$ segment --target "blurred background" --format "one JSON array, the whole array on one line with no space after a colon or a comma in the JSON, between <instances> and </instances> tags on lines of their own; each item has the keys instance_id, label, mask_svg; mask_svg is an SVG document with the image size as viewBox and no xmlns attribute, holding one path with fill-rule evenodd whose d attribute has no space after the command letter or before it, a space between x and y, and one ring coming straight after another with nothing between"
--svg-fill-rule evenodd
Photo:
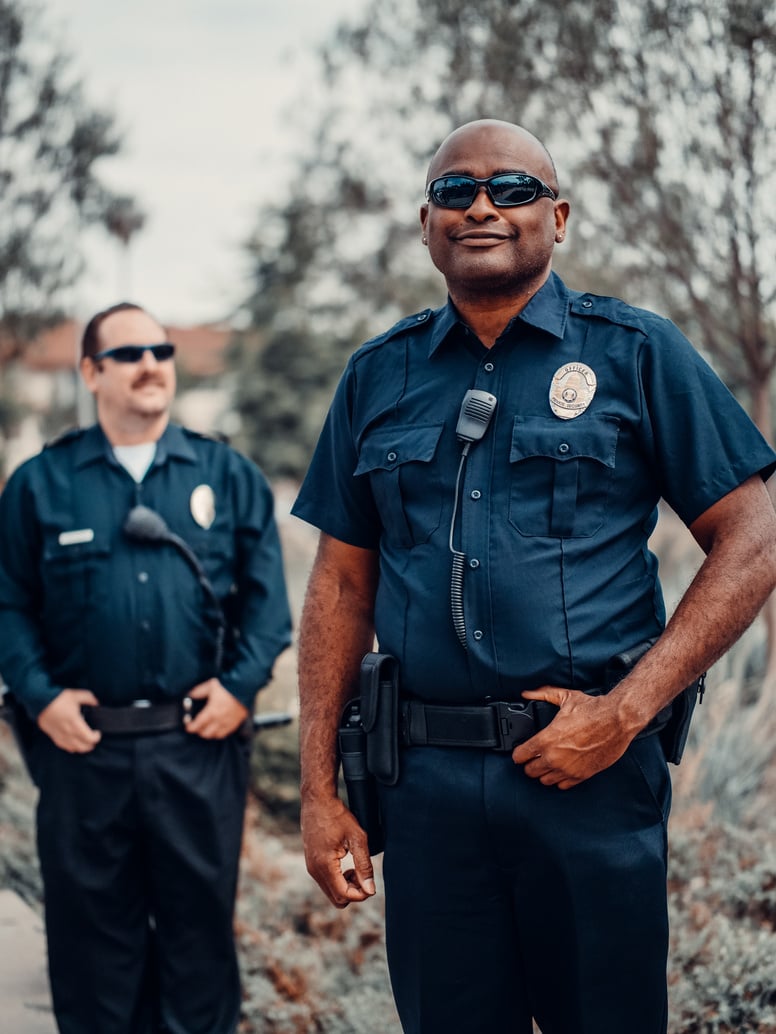
<instances>
[{"instance_id":1,"label":"blurred background","mask_svg":"<svg viewBox=\"0 0 776 1034\"><path fill-rule=\"evenodd\" d=\"M523 124L548 144L574 212L556 267L572 288L614 294L671 316L710 361L772 442L776 319L776 10L769 0L398 0L389 5L368 0L285 0L139 0L115 9L96 0L0 0L0 480L55 432L91 420L90 401L79 388L76 361L82 323L97 309L127 298L152 310L180 347L177 419L199 429L221 431L262 465L275 487L293 603L298 611L316 539L288 513L341 369L355 346L403 315L444 301L444 286L420 245L417 218L428 160L450 128L476 117L498 117ZM776 1032L776 614L772 606L711 674L675 784L670 882L673 929L670 1034ZM390 1034L398 1030L385 975L379 902L343 913L332 911L304 872L297 830L295 729L263 732L257 740L238 918L245 983L244 1032ZM34 799L6 730L0 729L0 882L39 911L41 893L31 829ZM669 604L678 600L702 556L673 513L664 511L653 539ZM294 649L283 656L260 708L295 708Z\"/></svg>"}]
</instances>

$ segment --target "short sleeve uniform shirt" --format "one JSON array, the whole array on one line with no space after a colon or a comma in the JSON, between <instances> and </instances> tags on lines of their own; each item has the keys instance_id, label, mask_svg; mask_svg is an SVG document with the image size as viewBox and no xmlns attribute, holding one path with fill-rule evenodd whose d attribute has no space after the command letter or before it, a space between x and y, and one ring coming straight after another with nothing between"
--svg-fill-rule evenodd
<instances>
[{"instance_id":1,"label":"short sleeve uniform shirt","mask_svg":"<svg viewBox=\"0 0 776 1034\"><path fill-rule=\"evenodd\" d=\"M655 560L647 545L663 497L687 525L753 474L770 475L776 456L723 383L670 321L612 298L572 292L554 273L488 351L460 321L452 304L408 318L355 352L341 381L293 512L344 543L380 552L380 576L375 609L379 648L400 658L404 690L430 701L477 702L485 698L517 699L523 690L548 683L583 689L599 684L608 658L658 633L666 620ZM472 445L463 465L456 427L463 395L472 387L496 396L496 409L482 440ZM451 614L451 547L464 556L463 594L466 648L458 641Z\"/></svg>"},{"instance_id":2,"label":"short sleeve uniform shirt","mask_svg":"<svg viewBox=\"0 0 776 1034\"><path fill-rule=\"evenodd\" d=\"M268 681L276 657L290 640L290 620L271 490L259 468L225 444L171 423L157 444L154 461L139 485L119 463L99 426L68 434L22 465L11 477L0 498L0 671L8 685L35 716L64 688L90 688L102 704L121 705L140 698L156 702L179 697L217 673L225 687L250 708L257 690ZM215 645L219 616L194 566L172 544L133 541L122 531L128 512L138 503L153 509L196 557L228 623L223 667L215 672Z\"/></svg>"}]
</instances>

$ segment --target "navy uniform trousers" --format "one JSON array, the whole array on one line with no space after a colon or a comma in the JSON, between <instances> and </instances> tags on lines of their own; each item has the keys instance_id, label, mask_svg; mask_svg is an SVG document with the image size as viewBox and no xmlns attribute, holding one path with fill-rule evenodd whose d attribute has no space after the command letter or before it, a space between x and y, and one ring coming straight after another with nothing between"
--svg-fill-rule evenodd
<instances>
[{"instance_id":1,"label":"navy uniform trousers","mask_svg":"<svg viewBox=\"0 0 776 1034\"><path fill-rule=\"evenodd\" d=\"M207 741L181 730L135 736L106 736L89 754L70 754L58 749L47 737L40 737L34 748L33 764L40 791L38 810L38 845L45 892L50 982L60 1034L233 1034L239 1021L240 987L233 933L233 913L248 773L249 743L236 737Z\"/></svg>"},{"instance_id":2,"label":"navy uniform trousers","mask_svg":"<svg viewBox=\"0 0 776 1034\"><path fill-rule=\"evenodd\" d=\"M508 755L467 748L414 747L403 750L401 779L395 787L381 787L387 845L384 860L388 961L395 998L405 1034L531 1034L533 1016L544 1034L665 1034L667 1026L666 975L668 932L666 892L667 824L671 795L670 778L657 735L635 741L616 765L568 791L547 787L527 777Z\"/></svg>"}]
</instances>

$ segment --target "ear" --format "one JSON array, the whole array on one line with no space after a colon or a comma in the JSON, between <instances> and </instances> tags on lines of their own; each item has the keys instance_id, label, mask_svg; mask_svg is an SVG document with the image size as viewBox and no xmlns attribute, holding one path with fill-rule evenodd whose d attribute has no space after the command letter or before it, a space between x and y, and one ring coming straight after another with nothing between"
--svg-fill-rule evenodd
<instances>
[{"instance_id":1,"label":"ear","mask_svg":"<svg viewBox=\"0 0 776 1034\"><path fill-rule=\"evenodd\" d=\"M423 203L420 208L419 212L421 227L425 234L429 211L429 207L428 203Z\"/></svg>"},{"instance_id":2,"label":"ear","mask_svg":"<svg viewBox=\"0 0 776 1034\"><path fill-rule=\"evenodd\" d=\"M80 373L85 384L89 391L93 394L96 392L97 384L97 374L101 368L101 364L95 364L91 358L87 357L82 357L79 364Z\"/></svg>"},{"instance_id":3,"label":"ear","mask_svg":"<svg viewBox=\"0 0 776 1034\"><path fill-rule=\"evenodd\" d=\"M565 238L568 219L570 212L570 205L567 200L560 198L555 203L554 207L555 227L556 241L560 242Z\"/></svg>"}]
</instances>

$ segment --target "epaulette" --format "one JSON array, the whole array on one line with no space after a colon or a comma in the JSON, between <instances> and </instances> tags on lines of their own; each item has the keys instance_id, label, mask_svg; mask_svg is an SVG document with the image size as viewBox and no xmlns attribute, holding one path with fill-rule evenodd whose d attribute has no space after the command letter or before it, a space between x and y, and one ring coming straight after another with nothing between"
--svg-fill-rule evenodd
<instances>
[{"instance_id":1,"label":"epaulette","mask_svg":"<svg viewBox=\"0 0 776 1034\"><path fill-rule=\"evenodd\" d=\"M86 428L80 427L73 427L63 430L52 438L45 442L43 448L46 449L58 446L66 442L74 440L85 433Z\"/></svg>"},{"instance_id":2,"label":"epaulette","mask_svg":"<svg viewBox=\"0 0 776 1034\"><path fill-rule=\"evenodd\" d=\"M183 430L185 434L191 437L217 442L221 444L229 445L230 441L229 436L223 432L217 430L207 431L203 431L195 430L184 426Z\"/></svg>"},{"instance_id":3,"label":"epaulette","mask_svg":"<svg viewBox=\"0 0 776 1034\"><path fill-rule=\"evenodd\" d=\"M365 343L365 346L381 343L409 330L426 327L433 319L435 315L435 310L428 308L417 313L403 318L386 331L374 337Z\"/></svg>"}]
</instances>

